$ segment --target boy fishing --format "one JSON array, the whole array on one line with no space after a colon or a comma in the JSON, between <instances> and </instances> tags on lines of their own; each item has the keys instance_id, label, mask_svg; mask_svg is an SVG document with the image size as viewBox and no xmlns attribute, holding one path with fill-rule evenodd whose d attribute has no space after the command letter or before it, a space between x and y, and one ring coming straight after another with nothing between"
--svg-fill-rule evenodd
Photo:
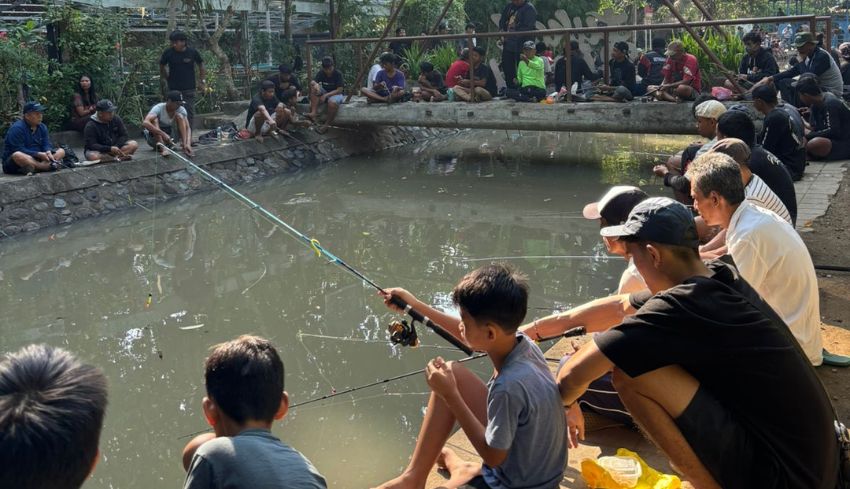
<instances>
[{"instance_id":1,"label":"boy fishing","mask_svg":"<svg viewBox=\"0 0 850 489\"><path fill-rule=\"evenodd\" d=\"M460 318L446 314L418 300L403 288L386 289L383 295L386 306L398 311L391 299L401 299L463 341L474 350L488 353L494 367L494 375L486 385L468 369L438 357L426 366L426 379L432 391L425 416L410 463L400 476L379 486L383 489L398 488L423 488L429 473L435 463L450 473L450 479L442 486L449 489L469 484L475 487L524 488L556 488L561 481L567 459L565 415L556 385L539 348L526 335L516 332L527 312L528 285L524 276L506 265L488 265L467 274L454 288L451 299L460 308ZM465 462L445 446L455 423L459 423L484 463Z\"/></svg>"}]
</instances>

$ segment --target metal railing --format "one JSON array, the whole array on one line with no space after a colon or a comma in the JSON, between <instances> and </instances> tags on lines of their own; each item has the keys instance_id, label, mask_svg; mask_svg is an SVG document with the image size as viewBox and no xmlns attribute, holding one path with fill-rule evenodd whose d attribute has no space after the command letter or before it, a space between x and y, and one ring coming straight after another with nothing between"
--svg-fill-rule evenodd
<instances>
[{"instance_id":1,"label":"metal railing","mask_svg":"<svg viewBox=\"0 0 850 489\"><path fill-rule=\"evenodd\" d=\"M460 34L372 38L354 38L311 40L305 42L307 54L306 65L309 78L313 76L312 47L321 45L352 44L360 57L361 46L370 43L382 44L396 41L407 42L424 41L435 42L459 40L466 40L468 45L472 46L472 39L502 39L512 37L562 36L568 40L573 36L603 33L604 80L609 83L609 69L607 61L610 57L610 47L609 34L616 32L631 32L653 30L668 30L681 29L685 26L680 23L661 23L657 24L624 25L591 27L549 29L529 31L475 33L474 35ZM688 26L695 28L700 27L730 26L754 24L776 24L794 22L808 23L810 32L815 33L819 22L824 22L824 45L831 46L832 26L832 17L811 15L780 16L688 22ZM571 50L565 49L566 87L572 87ZM361 70L358 80L362 80L362 72L370 67L367 63ZM359 87L355 86L351 92L359 91ZM378 45L372 50L377 52ZM571 98L568 90L568 98Z\"/></svg>"}]
</instances>

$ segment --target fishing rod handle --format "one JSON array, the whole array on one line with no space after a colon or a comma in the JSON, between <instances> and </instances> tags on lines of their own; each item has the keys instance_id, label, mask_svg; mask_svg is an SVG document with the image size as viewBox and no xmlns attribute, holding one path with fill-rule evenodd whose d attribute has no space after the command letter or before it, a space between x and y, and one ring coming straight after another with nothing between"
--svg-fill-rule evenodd
<instances>
[{"instance_id":1,"label":"fishing rod handle","mask_svg":"<svg viewBox=\"0 0 850 489\"><path fill-rule=\"evenodd\" d=\"M537 342L543 342L561 338L566 338L573 337L582 336L586 334L586 328L583 326L577 326L579 327L572 328L560 334L542 338L537 339Z\"/></svg>"},{"instance_id":2,"label":"fishing rod handle","mask_svg":"<svg viewBox=\"0 0 850 489\"><path fill-rule=\"evenodd\" d=\"M431 329L445 340L468 355L473 355L472 349L456 337L434 322L429 318L412 308L412 306L398 296L392 295L390 302L402 310L416 321L423 323L427 327Z\"/></svg>"}]
</instances>

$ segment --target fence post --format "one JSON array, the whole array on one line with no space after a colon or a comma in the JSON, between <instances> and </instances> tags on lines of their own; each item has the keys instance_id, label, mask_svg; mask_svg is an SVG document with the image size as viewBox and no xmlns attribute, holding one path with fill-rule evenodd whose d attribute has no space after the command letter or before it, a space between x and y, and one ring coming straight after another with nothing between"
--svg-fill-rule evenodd
<instances>
[{"instance_id":1,"label":"fence post","mask_svg":"<svg viewBox=\"0 0 850 489\"><path fill-rule=\"evenodd\" d=\"M610 70L608 62L610 58L609 36L609 32L605 31L603 35L603 44L604 42L603 51L604 75L604 81L606 85L610 85Z\"/></svg>"},{"instance_id":2,"label":"fence post","mask_svg":"<svg viewBox=\"0 0 850 489\"><path fill-rule=\"evenodd\" d=\"M468 57L469 63L470 94L469 103L472 103L477 101L475 90L475 80L474 69L472 61L472 53L474 48L472 40L472 36L471 35L467 37L467 42L469 53ZM483 57L480 62L482 63L485 61Z\"/></svg>"},{"instance_id":3,"label":"fence post","mask_svg":"<svg viewBox=\"0 0 850 489\"><path fill-rule=\"evenodd\" d=\"M571 50L572 35L568 30L566 37L565 52L564 56L565 58L565 83L567 90L566 96L567 102L572 102L572 71L571 67L572 63L572 48Z\"/></svg>"}]
</instances>

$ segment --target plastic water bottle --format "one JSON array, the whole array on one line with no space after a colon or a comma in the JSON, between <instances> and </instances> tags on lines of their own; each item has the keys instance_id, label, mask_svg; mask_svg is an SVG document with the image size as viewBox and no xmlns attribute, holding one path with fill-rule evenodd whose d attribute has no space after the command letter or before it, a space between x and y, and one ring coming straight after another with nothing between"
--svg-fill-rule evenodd
<instances>
[{"instance_id":1,"label":"plastic water bottle","mask_svg":"<svg viewBox=\"0 0 850 489\"><path fill-rule=\"evenodd\" d=\"M455 99L455 94L453 89L451 88L450 87L447 91L447 97L449 102L453 102Z\"/></svg>"},{"instance_id":2,"label":"plastic water bottle","mask_svg":"<svg viewBox=\"0 0 850 489\"><path fill-rule=\"evenodd\" d=\"M216 128L216 135L219 142L223 142L224 140L223 131L222 131L220 126Z\"/></svg>"}]
</instances>

